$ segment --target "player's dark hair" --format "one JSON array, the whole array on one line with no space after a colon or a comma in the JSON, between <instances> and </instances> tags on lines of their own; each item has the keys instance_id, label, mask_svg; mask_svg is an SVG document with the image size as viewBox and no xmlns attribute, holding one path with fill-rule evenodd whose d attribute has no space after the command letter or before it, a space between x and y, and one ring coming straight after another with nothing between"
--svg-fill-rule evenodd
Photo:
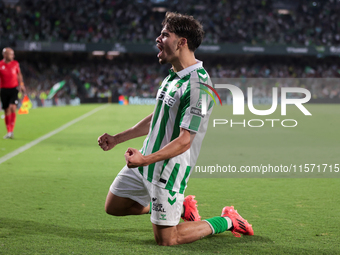
<instances>
[{"instance_id":1,"label":"player's dark hair","mask_svg":"<svg viewBox=\"0 0 340 255\"><path fill-rule=\"evenodd\" d=\"M162 23L163 27L167 26L166 27L168 31L176 34L177 36L186 38L189 50L194 52L199 46L203 40L204 32L202 24L191 16L181 14L172 12L167 12L164 19Z\"/></svg>"}]
</instances>

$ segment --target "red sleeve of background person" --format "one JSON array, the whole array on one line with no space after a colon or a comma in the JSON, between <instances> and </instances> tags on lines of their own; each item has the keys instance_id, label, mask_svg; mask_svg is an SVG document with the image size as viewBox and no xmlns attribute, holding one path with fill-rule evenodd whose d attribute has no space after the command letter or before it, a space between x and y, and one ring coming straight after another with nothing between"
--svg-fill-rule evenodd
<instances>
[{"instance_id":1,"label":"red sleeve of background person","mask_svg":"<svg viewBox=\"0 0 340 255\"><path fill-rule=\"evenodd\" d=\"M6 64L3 60L1 61L0 62L0 87L3 88L14 88L18 86L18 74L20 71L19 63L18 62L14 60Z\"/></svg>"}]
</instances>

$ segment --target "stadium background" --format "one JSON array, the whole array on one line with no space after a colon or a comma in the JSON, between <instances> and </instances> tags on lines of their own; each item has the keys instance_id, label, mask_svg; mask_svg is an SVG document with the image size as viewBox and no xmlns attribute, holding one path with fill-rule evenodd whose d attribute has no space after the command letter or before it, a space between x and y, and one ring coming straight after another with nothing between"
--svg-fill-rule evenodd
<instances>
[{"instance_id":1,"label":"stadium background","mask_svg":"<svg viewBox=\"0 0 340 255\"><path fill-rule=\"evenodd\" d=\"M161 29L161 22L166 10L177 11L193 15L203 23L206 34L202 45L197 51L197 58L204 61L205 67L213 78L253 78L257 77L272 78L303 78L307 77L318 78L340 77L339 57L340 53L340 4L338 0L320 1L305 0L301 1L259 0L211 1L71 1L65 2L4 0L0 2L0 47L11 46L15 50L17 59L20 63L30 99L38 99L42 92L48 93L52 85L62 80L66 80L66 86L55 96L67 99L78 97L84 102L107 102L109 97L111 102L118 102L118 95L145 97L153 97L169 66L160 66L157 62L156 55L158 51L154 41ZM312 95L312 99L340 99L339 87L320 86Z\"/></svg>"},{"instance_id":2,"label":"stadium background","mask_svg":"<svg viewBox=\"0 0 340 255\"><path fill-rule=\"evenodd\" d=\"M152 105L137 105L121 106L116 104L102 105L97 103L116 102L121 94L128 97L153 98L162 79L168 74L168 66L159 66L154 41L161 29L161 22L167 10L190 14L202 21L206 32L205 40L196 54L212 77L221 78L325 78L340 78L340 0L319 1L237 0L207 1L194 0L182 1L84 1L34 1L0 0L0 46L13 48L20 64L29 97L40 106L40 96L43 91L46 95L55 83L65 80L65 85L47 106L68 103L75 98L80 98L80 107L37 107L28 114L18 116L14 140L0 140L0 161L11 152L90 112L96 112L20 154L0 164L0 254L191 254L195 253L214 254L340 254L338 229L340 208L339 178L275 178L191 178L187 193L196 194L202 218L217 216L223 205L233 205L254 225L255 236L235 239L230 232L208 237L195 243L176 247L156 247L148 216L116 218L105 214L103 206L108 187L124 162L123 154L128 146L139 148L143 139L137 139L120 145L108 154L101 151L96 144L97 137L104 132L116 133L130 127L153 109ZM300 125L295 129L271 128L266 126L262 129L239 128L219 129L224 136L212 136L205 140L203 159L210 161L219 154L222 159L241 164L281 163L317 163L338 164L340 150L338 137L340 89L339 84L321 82L311 90L313 103L337 103L333 104L310 104L306 107L313 113L313 118L305 118L298 109L292 110L290 117L297 119ZM216 153L216 142L226 139L228 144ZM226 109L216 107L214 112L218 113ZM273 118L282 118L277 110ZM265 90L261 97L269 97ZM245 119L253 117L246 112Z\"/></svg>"}]
</instances>

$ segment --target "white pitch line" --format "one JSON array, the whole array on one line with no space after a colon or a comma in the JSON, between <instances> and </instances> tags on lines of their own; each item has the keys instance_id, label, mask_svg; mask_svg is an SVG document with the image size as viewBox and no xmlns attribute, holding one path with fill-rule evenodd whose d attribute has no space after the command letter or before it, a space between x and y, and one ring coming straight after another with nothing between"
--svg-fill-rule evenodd
<instances>
[{"instance_id":1,"label":"white pitch line","mask_svg":"<svg viewBox=\"0 0 340 255\"><path fill-rule=\"evenodd\" d=\"M33 141L13 151L0 158L0 164L21 153L29 149L35 145L46 139L47 139L63 130L76 123L86 118L104 108L108 106L109 105L103 105L73 120L67 123L53 131L52 131L45 135L40 137Z\"/></svg>"}]
</instances>

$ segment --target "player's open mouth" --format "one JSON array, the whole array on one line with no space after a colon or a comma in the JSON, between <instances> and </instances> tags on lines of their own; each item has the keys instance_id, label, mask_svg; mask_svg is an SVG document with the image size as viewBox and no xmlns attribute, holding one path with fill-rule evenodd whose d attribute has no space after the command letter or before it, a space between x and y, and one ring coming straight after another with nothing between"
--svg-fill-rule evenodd
<instances>
[{"instance_id":1,"label":"player's open mouth","mask_svg":"<svg viewBox=\"0 0 340 255\"><path fill-rule=\"evenodd\" d=\"M160 51L157 56L158 58L160 56L163 51L163 48L158 44L157 43L157 47Z\"/></svg>"}]
</instances>

